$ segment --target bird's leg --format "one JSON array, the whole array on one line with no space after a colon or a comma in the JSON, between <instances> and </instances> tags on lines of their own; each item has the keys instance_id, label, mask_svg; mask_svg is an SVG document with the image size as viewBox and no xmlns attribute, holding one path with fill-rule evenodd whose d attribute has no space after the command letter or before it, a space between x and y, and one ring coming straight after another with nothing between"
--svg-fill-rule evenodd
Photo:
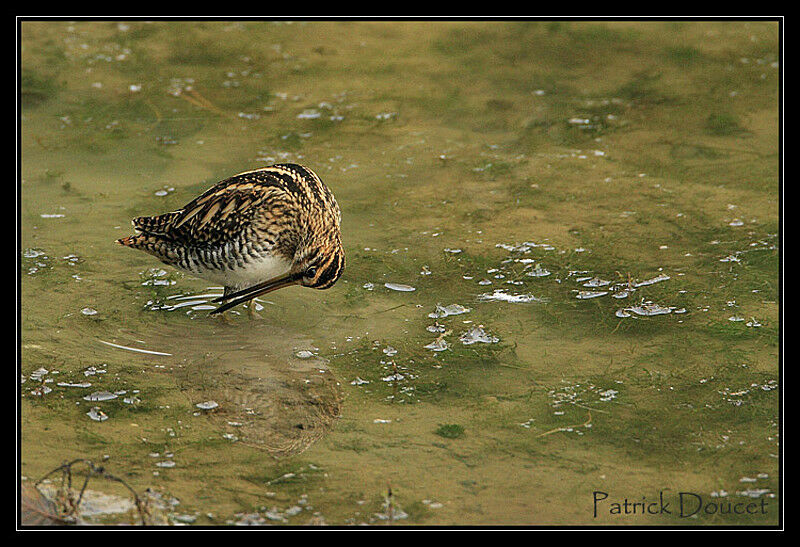
<instances>
[{"instance_id":1,"label":"bird's leg","mask_svg":"<svg viewBox=\"0 0 800 547\"><path fill-rule=\"evenodd\" d=\"M248 317L252 320L261 319L261 315L256 311L256 306L255 299L249 301L246 305L248 310Z\"/></svg>"},{"instance_id":2,"label":"bird's leg","mask_svg":"<svg viewBox=\"0 0 800 547\"><path fill-rule=\"evenodd\" d=\"M221 324L228 325L233 325L233 321L230 316L228 312L227 311L219 314L218 315L218 320Z\"/></svg>"},{"instance_id":3,"label":"bird's leg","mask_svg":"<svg viewBox=\"0 0 800 547\"><path fill-rule=\"evenodd\" d=\"M230 326L233 322L229 315L227 311L226 311L219 314L219 322ZM223 298L227 297L227 296L233 292L233 289L226 286L223 290Z\"/></svg>"}]
</instances>

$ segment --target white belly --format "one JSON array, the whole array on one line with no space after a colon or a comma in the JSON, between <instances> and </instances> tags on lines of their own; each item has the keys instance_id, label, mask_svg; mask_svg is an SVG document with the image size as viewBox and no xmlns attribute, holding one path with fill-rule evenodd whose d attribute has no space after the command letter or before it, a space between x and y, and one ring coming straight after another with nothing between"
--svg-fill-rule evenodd
<instances>
[{"instance_id":1,"label":"white belly","mask_svg":"<svg viewBox=\"0 0 800 547\"><path fill-rule=\"evenodd\" d=\"M240 268L232 270L200 269L192 272L200 277L237 289L247 288L256 284L289 273L292 263L278 257L266 257L257 261L253 261Z\"/></svg>"}]
</instances>

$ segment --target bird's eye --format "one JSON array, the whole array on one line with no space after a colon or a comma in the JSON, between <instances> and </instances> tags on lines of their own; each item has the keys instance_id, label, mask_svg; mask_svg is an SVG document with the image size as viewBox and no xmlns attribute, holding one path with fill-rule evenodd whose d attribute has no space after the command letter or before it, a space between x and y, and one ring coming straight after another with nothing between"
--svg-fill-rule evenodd
<instances>
[{"instance_id":1,"label":"bird's eye","mask_svg":"<svg viewBox=\"0 0 800 547\"><path fill-rule=\"evenodd\" d=\"M312 267L311 267L306 270L306 277L313 278L316 276L316 268Z\"/></svg>"}]
</instances>

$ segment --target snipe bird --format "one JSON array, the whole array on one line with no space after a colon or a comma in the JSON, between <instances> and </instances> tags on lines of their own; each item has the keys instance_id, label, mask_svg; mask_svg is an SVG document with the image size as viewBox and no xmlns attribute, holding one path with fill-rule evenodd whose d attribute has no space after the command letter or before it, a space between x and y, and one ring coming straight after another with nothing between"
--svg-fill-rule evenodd
<instances>
[{"instance_id":1,"label":"snipe bird","mask_svg":"<svg viewBox=\"0 0 800 547\"><path fill-rule=\"evenodd\" d=\"M132 222L137 234L117 240L119 244L141 250L153 255L162 262L224 286L223 296L213 301L224 303L210 314L218 314L269 292L292 285L299 285L319 289L329 289L340 277L346 264L340 233L341 212L333 194L311 169L296 164L278 164L239 174L219 182L179 210L152 217L137 217Z\"/></svg>"}]
</instances>

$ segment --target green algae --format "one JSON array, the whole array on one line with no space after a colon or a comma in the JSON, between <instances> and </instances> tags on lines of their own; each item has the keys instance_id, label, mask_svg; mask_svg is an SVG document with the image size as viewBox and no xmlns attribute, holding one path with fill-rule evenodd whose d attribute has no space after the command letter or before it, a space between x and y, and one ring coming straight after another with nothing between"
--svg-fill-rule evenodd
<instances>
[{"instance_id":1,"label":"green algae","mask_svg":"<svg viewBox=\"0 0 800 547\"><path fill-rule=\"evenodd\" d=\"M443 424L436 429L435 434L445 438L451 439L455 439L460 438L464 436L464 427L460 425L456 424Z\"/></svg>"},{"instance_id":2,"label":"green algae","mask_svg":"<svg viewBox=\"0 0 800 547\"><path fill-rule=\"evenodd\" d=\"M124 30L115 23L24 23L22 243L22 374L22 474L37 478L69 457L103 458L140 491L153 486L179 499L176 513L197 515L196 524L227 524L256 512L269 524L775 524L778 513L778 395L777 86L777 25L768 23L379 23L129 22ZM207 283L188 276L152 273L160 264L112 243L128 233L130 217L173 210L225 176L283 160L310 165L335 192L342 209L348 268L337 286L325 293L295 288L270 295L258 322L235 314L229 327L188 308L157 310L155 305L209 293ZM193 405L234 384L233 377L276 388L276 420L342 398L337 417L317 430L288 420L274 435L296 434L301 450L286 454L251 447L222 411L204 413ZM743 517L702 514L696 518L592 516L593 490L636 499L682 490L745 500L749 488L765 488L770 513ZM617 283L669 274L670 280L638 288L628 299L576 299L576 270ZM314 347L338 388L302 388L321 374L300 366L293 353ZM620 319L614 311L644 299L685 309L688 313ZM540 297L543 303L485 302L478 296L498 289ZM85 394L98 390L137 392L138 403L84 401ZM500 340L495 344L462 345L460 334L480 324ZM440 336L425 329L438 320L449 348L437 353L423 347ZM39 398L31 373L42 366L53 390ZM456 302L471 312L435 320L427 314ZM384 520L388 486L405 519ZM553 245L525 253L496 248L526 241ZM530 278L520 258L535 259L551 276ZM415 286L413 294L385 290L387 281ZM110 419L95 423L85 413L99 405ZM165 353L157 355L120 350L99 341ZM91 388L58 387L57 382L90 381ZM308 109L319 111L319 119L297 118ZM91 366L107 372L85 376Z\"/></svg>"}]
</instances>

